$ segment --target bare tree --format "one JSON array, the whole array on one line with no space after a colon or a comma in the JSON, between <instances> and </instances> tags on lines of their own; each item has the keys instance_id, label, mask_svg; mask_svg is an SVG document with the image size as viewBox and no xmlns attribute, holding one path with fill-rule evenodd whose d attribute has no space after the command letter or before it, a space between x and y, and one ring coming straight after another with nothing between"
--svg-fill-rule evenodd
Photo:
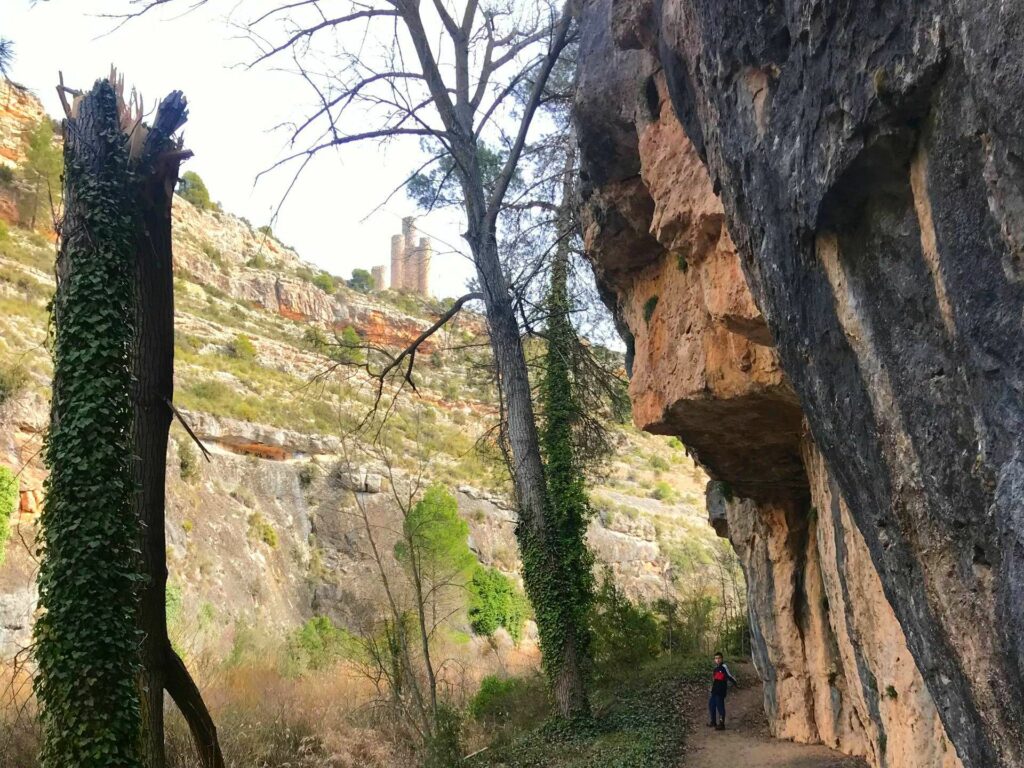
<instances>
[{"instance_id":1,"label":"bare tree","mask_svg":"<svg viewBox=\"0 0 1024 768\"><path fill-rule=\"evenodd\" d=\"M391 435L385 432L378 441L359 450L346 439L336 474L353 499L354 509L352 513L366 541L380 587L384 594L384 616L373 621L362 638L368 661L364 668L404 724L412 728L421 742L433 748L444 703L439 690L445 663L434 657L437 634L453 616L463 610L469 573L477 561L468 548L465 525L457 516L453 498L437 487L428 487L429 460L425 449L404 454L406 469L396 466L394 449L388 445ZM364 491L366 470L360 459L382 472L391 514L372 508Z\"/></svg>"},{"instance_id":2,"label":"bare tree","mask_svg":"<svg viewBox=\"0 0 1024 768\"><path fill-rule=\"evenodd\" d=\"M433 153L427 164L448 160L461 189L466 228L464 235L474 264L486 313L504 417L503 426L522 534L538 544L543 554L548 537L546 485L527 364L513 298L498 246L498 224L551 75L573 32L572 5L556 6L545 0L532 3L482 6L479 0L468 0L457 9L447 0L420 3L416 0L292 0L238 23L260 49L253 63L289 61L315 94L318 107L292 127L291 143L296 149L277 165L297 164L297 173L322 151L363 142L413 137L426 140ZM567 716L587 709L583 681L585 660L573 645L574 632L568 632L558 648L548 644L549 668L558 671L554 686L560 711ZM557 584L565 564L553 555L526 577L527 590L536 601L538 578ZM482 161L488 139L500 147L500 161L489 173ZM132 16L164 4L168 0L140 0ZM418 345L414 343L406 356L411 366Z\"/></svg>"}]
</instances>

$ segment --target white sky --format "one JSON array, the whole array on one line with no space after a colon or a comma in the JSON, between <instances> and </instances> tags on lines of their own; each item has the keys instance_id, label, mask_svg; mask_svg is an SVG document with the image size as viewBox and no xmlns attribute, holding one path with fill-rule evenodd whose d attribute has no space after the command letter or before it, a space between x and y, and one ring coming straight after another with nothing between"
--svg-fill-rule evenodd
<instances>
[{"instance_id":1,"label":"white sky","mask_svg":"<svg viewBox=\"0 0 1024 768\"><path fill-rule=\"evenodd\" d=\"M14 42L16 54L11 78L35 92L55 117L61 113L55 90L58 71L63 71L67 86L85 88L116 64L128 83L141 91L149 108L170 90L182 89L190 103L190 119L184 130L186 145L196 153L183 169L197 171L226 211L247 217L256 227L268 222L292 175L287 170L254 183L256 174L284 155L285 134L273 126L308 114L315 96L296 76L267 68L248 70L239 65L252 58L251 44L237 38L226 17L238 0L210 0L209 6L181 15L189 0L155 11L112 32L116 24L98 14L125 12L128 0L51 0L34 4L27 0L0 0L0 33ZM308 166L274 224L275 234L304 258L337 275L348 277L353 268L389 263L390 235L400 231L400 218L417 212L401 191L379 211L369 215L418 164L420 153L414 137L382 147L370 143L323 152ZM473 272L470 262L446 245L463 248L458 222L449 213L436 213L419 221L420 231L433 237L435 254L431 267L431 290L438 297L459 295Z\"/></svg>"}]
</instances>

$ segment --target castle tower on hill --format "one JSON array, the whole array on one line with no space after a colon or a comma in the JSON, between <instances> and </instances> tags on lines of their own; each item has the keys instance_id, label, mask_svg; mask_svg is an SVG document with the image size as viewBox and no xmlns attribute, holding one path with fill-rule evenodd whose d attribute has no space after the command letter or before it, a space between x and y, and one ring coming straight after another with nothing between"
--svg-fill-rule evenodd
<instances>
[{"instance_id":1,"label":"castle tower on hill","mask_svg":"<svg viewBox=\"0 0 1024 768\"><path fill-rule=\"evenodd\" d=\"M391 237L391 289L405 292L414 293L424 297L429 296L429 267L432 254L432 246L428 237L419 237L414 217L407 217L402 220L402 233Z\"/></svg>"},{"instance_id":2,"label":"castle tower on hill","mask_svg":"<svg viewBox=\"0 0 1024 768\"><path fill-rule=\"evenodd\" d=\"M385 279L385 269L384 265L380 265L372 267L371 271L373 286L373 290L378 292L384 290L386 286Z\"/></svg>"}]
</instances>

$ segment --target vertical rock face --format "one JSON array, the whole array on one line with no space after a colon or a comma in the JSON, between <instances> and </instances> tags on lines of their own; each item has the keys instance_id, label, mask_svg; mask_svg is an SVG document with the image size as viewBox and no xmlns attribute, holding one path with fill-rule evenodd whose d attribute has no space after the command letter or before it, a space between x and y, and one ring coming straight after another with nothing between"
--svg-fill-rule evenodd
<instances>
[{"instance_id":1,"label":"vertical rock face","mask_svg":"<svg viewBox=\"0 0 1024 768\"><path fill-rule=\"evenodd\" d=\"M24 163L24 132L39 122L48 118L39 100L27 89L5 78L0 78L0 164L12 168Z\"/></svg>"},{"instance_id":2,"label":"vertical rock face","mask_svg":"<svg viewBox=\"0 0 1024 768\"><path fill-rule=\"evenodd\" d=\"M828 743L884 766L1024 766L1024 586L1024 170L1024 135L1012 107L1024 91L1024 8L1014 4L927 2L888 5L670 0L598 0L585 5L576 114L582 153L586 240L604 296L614 310L633 353L632 392L636 422L648 430L680 435L716 479L717 528L729 534L747 567L759 667L766 680L766 707L778 735Z\"/></svg>"}]
</instances>

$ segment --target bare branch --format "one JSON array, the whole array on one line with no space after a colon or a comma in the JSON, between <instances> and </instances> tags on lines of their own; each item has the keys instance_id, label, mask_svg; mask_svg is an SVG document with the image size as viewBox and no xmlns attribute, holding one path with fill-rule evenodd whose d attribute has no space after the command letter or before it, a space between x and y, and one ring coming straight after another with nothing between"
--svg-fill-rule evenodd
<instances>
[{"instance_id":1,"label":"bare branch","mask_svg":"<svg viewBox=\"0 0 1024 768\"><path fill-rule=\"evenodd\" d=\"M311 27L303 28L290 37L287 41L275 46L261 55L247 66L250 68L287 49L303 38L309 38L317 32L327 28L333 28L360 19L378 17L394 17L398 15L397 11L378 9L368 9L349 14L345 16L328 19Z\"/></svg>"},{"instance_id":2,"label":"bare branch","mask_svg":"<svg viewBox=\"0 0 1024 768\"><path fill-rule=\"evenodd\" d=\"M519 131L505 164L492 192L487 209L487 223L493 227L501 207L505 195L521 156L535 114L540 102L548 78L567 42L572 22L572 10L570 2L566 2L558 23L553 30L552 40L520 122Z\"/></svg>"}]
</instances>

